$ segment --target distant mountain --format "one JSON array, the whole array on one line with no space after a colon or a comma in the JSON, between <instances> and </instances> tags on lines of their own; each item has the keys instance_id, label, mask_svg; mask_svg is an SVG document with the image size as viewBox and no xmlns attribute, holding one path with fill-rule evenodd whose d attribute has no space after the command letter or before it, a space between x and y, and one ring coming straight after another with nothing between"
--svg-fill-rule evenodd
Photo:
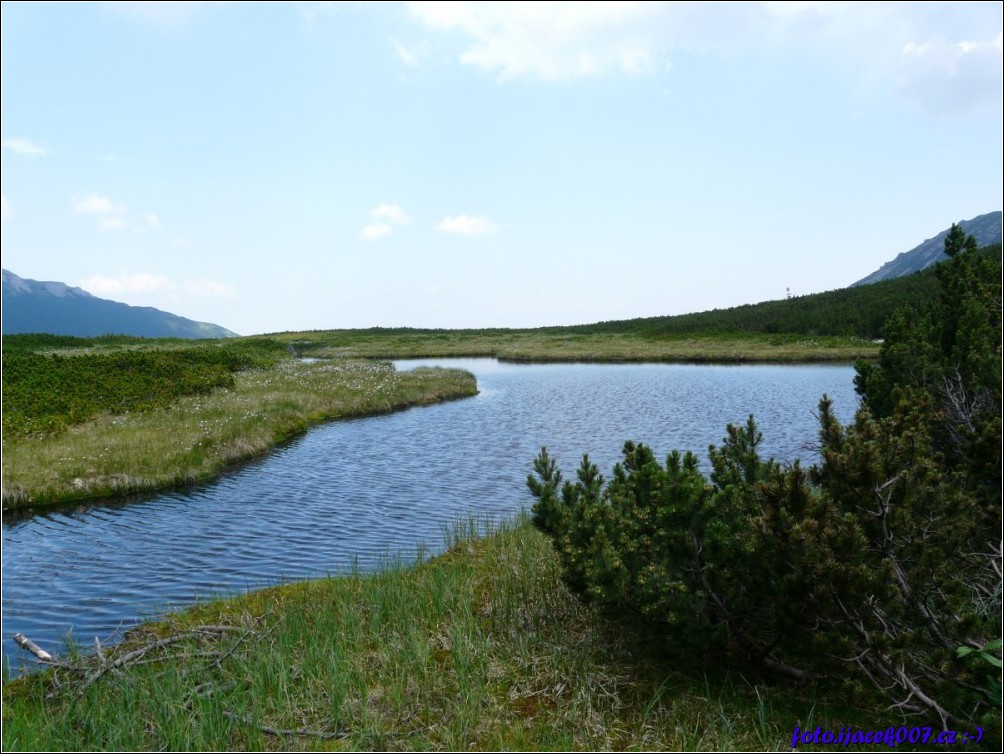
<instances>
[{"instance_id":1,"label":"distant mountain","mask_svg":"<svg viewBox=\"0 0 1004 754\"><path fill-rule=\"evenodd\" d=\"M43 282L21 278L8 270L2 270L2 334L31 333L46 333L87 337L108 334L119 334L146 337L205 338L237 337L235 333L217 325L198 322L150 307L137 307L96 297L79 288L71 287L59 282Z\"/></svg>"},{"instance_id":2,"label":"distant mountain","mask_svg":"<svg viewBox=\"0 0 1004 754\"><path fill-rule=\"evenodd\" d=\"M926 240L915 248L907 252L901 253L897 257L866 277L854 283L851 287L869 284L910 274L947 259L943 251L945 239L950 229L946 229L933 238ZM980 247L1002 243L1002 211L996 211L957 223L966 232L975 237Z\"/></svg>"}]
</instances>

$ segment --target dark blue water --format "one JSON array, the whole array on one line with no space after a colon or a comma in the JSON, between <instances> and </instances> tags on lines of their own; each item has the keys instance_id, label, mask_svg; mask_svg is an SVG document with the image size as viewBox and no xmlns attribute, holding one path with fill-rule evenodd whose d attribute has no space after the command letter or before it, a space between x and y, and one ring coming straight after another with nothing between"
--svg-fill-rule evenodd
<instances>
[{"instance_id":1,"label":"dark blue water","mask_svg":"<svg viewBox=\"0 0 1004 754\"><path fill-rule=\"evenodd\" d=\"M413 559L423 546L428 555L441 550L444 530L459 518L475 517L486 522L507 518L532 502L524 483L534 457L545 444L569 477L586 452L607 476L627 438L647 443L662 457L672 449L693 450L704 458L708 444L721 442L727 423L741 423L753 412L764 435L763 453L779 459L810 462L817 429L814 412L823 392L834 398L838 418L848 422L857 406L850 366L568 365L510 365L487 359L398 361L398 369L431 363L456 365L476 373L481 394L470 399L380 416L325 424L263 459L198 489L153 495L135 502L82 505L3 524L3 648L16 665L24 655L10 640L19 631L58 653L68 632L79 643L114 640L116 632L158 612L216 596L293 579L378 567L389 555Z\"/></svg>"}]
</instances>

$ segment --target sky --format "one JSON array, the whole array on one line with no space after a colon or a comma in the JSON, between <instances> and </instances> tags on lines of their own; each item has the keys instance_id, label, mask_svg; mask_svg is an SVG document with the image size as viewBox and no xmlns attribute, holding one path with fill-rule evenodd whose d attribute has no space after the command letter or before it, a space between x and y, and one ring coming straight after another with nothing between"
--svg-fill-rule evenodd
<instances>
[{"instance_id":1,"label":"sky","mask_svg":"<svg viewBox=\"0 0 1004 754\"><path fill-rule=\"evenodd\" d=\"M241 334L356 327L533 327L677 314L843 288L955 222L1002 208L1002 3L450 3L47 3L3 2L0 110L3 267L26 279L63 281L99 296L222 325Z\"/></svg>"}]
</instances>

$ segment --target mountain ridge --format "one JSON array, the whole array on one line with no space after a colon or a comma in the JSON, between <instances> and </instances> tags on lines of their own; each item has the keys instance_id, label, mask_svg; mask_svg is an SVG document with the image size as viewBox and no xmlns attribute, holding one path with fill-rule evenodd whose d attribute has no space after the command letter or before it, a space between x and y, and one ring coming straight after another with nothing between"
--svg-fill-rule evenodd
<instances>
[{"instance_id":1,"label":"mountain ridge","mask_svg":"<svg viewBox=\"0 0 1004 754\"><path fill-rule=\"evenodd\" d=\"M917 272L947 258L944 253L944 241L951 228L947 228L934 237L926 240L909 251L901 253L867 276L848 287L855 287L892 279ZM956 223L967 233L975 237L980 247L1002 243L1002 211L995 211Z\"/></svg>"},{"instance_id":2,"label":"mountain ridge","mask_svg":"<svg viewBox=\"0 0 1004 754\"><path fill-rule=\"evenodd\" d=\"M213 338L237 337L236 333L213 323L199 322L151 307L139 307L97 297L80 288L54 281L40 281L23 278L4 268L2 274L2 334L41 333L87 337L109 334L130 335L142 337Z\"/></svg>"}]
</instances>

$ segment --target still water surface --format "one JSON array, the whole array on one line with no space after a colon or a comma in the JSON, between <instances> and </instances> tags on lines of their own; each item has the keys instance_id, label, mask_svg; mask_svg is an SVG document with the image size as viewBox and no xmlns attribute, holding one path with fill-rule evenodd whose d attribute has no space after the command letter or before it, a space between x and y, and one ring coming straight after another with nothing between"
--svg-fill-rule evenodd
<instances>
[{"instance_id":1,"label":"still water surface","mask_svg":"<svg viewBox=\"0 0 1004 754\"><path fill-rule=\"evenodd\" d=\"M764 435L763 453L779 459L812 462L816 406L823 392L833 397L838 418L848 422L857 406L850 365L512 365L485 358L397 361L399 370L423 364L459 366L475 373L481 394L461 401L320 426L264 458L197 489L157 494L130 503L104 503L63 509L3 524L3 652L16 666L25 654L10 641L15 631L24 633L46 648L58 650L68 631L78 643L114 640L117 631L155 613L206 598L295 579L377 567L389 556L413 558L422 547L428 555L441 550L444 530L456 519L472 515L485 522L507 518L532 502L524 481L542 444L557 458L567 478L587 451L607 477L627 438L647 443L662 457L672 449L693 450L704 459L708 444L721 442L726 424L743 422L753 412Z\"/></svg>"}]
</instances>

